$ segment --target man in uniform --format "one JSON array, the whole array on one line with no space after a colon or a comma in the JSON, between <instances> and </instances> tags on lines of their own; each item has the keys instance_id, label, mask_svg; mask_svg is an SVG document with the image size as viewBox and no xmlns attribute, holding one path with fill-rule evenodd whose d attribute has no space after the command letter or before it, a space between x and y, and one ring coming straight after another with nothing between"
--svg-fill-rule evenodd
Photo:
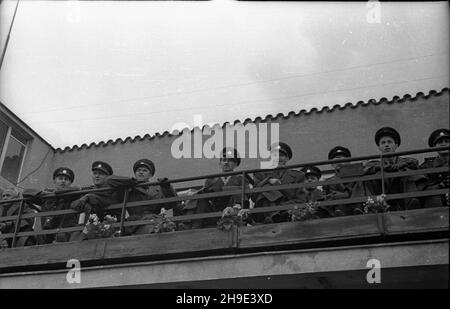
<instances>
[{"instance_id":1,"label":"man in uniform","mask_svg":"<svg viewBox=\"0 0 450 309\"><path fill-rule=\"evenodd\" d=\"M426 175L426 179L422 183L421 188L424 190L432 190L449 188L449 174L448 171L443 173L435 173ZM438 152L436 157L426 158L419 168L422 169L445 167L449 166L449 150L442 150ZM428 142L429 147L449 147L449 142L450 138L448 129L442 128L444 129L438 129L431 133ZM423 203L425 208L449 206L444 194L440 196L435 196L425 197Z\"/></svg>"},{"instance_id":2,"label":"man in uniform","mask_svg":"<svg viewBox=\"0 0 450 309\"><path fill-rule=\"evenodd\" d=\"M375 142L379 150L383 154L388 154L393 153L397 150L401 143L401 138L399 133L394 129L390 127L383 127L376 132L375 137ZM411 176L407 177L385 178L384 182L385 186L385 194L393 194L417 191L416 181L420 180L421 176ZM391 156L383 159L383 171L386 173L414 170L418 170L418 160L408 157ZM420 202L416 197L403 200L396 200L387 202L391 205L391 210L403 210L420 208ZM378 195L382 194L381 180L374 180L361 183L363 195L368 196ZM381 173L381 164L380 160L373 160L366 163L364 170L366 174L376 174Z\"/></svg>"},{"instance_id":3,"label":"man in uniform","mask_svg":"<svg viewBox=\"0 0 450 309\"><path fill-rule=\"evenodd\" d=\"M116 216L117 221L120 221L121 209L107 210L103 209L112 204L121 203L120 193L113 191L104 191L102 192L88 193L71 203L71 209L84 212L86 216L84 221L87 222L90 214L96 214L100 221L102 221L106 215ZM101 161L95 161L92 165L92 172L93 186L82 189L98 189L107 187L107 178L113 174L113 169L108 163Z\"/></svg>"},{"instance_id":4,"label":"man in uniform","mask_svg":"<svg viewBox=\"0 0 450 309\"><path fill-rule=\"evenodd\" d=\"M18 215L21 203L19 200L18 202L2 203L0 205L0 217L14 216ZM15 229L16 219L6 221L0 221L0 234L5 234L14 233ZM1 201L11 200L20 198L20 193L15 187L10 187L3 191ZM24 232L33 231L34 218L20 219L20 224L17 232ZM16 244L17 247L23 246L27 246L36 244L35 237L18 237ZM35 212L29 207L28 203L24 203L23 206L22 214L27 214ZM7 246L11 247L12 242L12 238L8 238L6 241Z\"/></svg>"},{"instance_id":5,"label":"man in uniform","mask_svg":"<svg viewBox=\"0 0 450 309\"><path fill-rule=\"evenodd\" d=\"M231 207L238 204L243 208L248 208L247 203L248 203L247 196L244 200L245 205L241 205L241 194L236 194L238 195L215 197L216 198L198 199L197 201L195 210L188 211L188 213L194 213L198 214L203 213L223 211L227 207ZM232 175L228 176L225 176L206 179L204 186L196 193L199 194L227 191L240 190L242 189L242 185L245 181L246 190L249 188L248 181L242 179L242 175ZM219 161L219 166L222 173L232 172L240 165L241 159L236 149L225 147L222 151L220 160ZM217 218L206 218L208 219L195 220L191 227L195 228L210 227L215 227L218 220Z\"/></svg>"},{"instance_id":6,"label":"man in uniform","mask_svg":"<svg viewBox=\"0 0 450 309\"><path fill-rule=\"evenodd\" d=\"M319 202L325 200L325 196L323 192L315 186L311 186L313 185L303 188L299 188L297 192L297 197L299 202ZM322 176L320 169L315 166L307 166L301 169L304 174L306 178L305 181L306 183L311 184L319 181ZM323 207L319 205L314 217L322 218L333 217L333 211L328 207Z\"/></svg>"},{"instance_id":7,"label":"man in uniform","mask_svg":"<svg viewBox=\"0 0 450 309\"><path fill-rule=\"evenodd\" d=\"M81 190L81 187L71 187L75 177L74 173L70 168L64 167L59 167L54 171L53 176L54 189L46 189L42 191L31 189L24 190L23 197L30 197L34 198L33 202L42 205L41 210L43 212L56 211L61 210L70 209L70 204L80 196L78 195L72 195L58 196L58 194L66 193L72 191L77 191ZM77 226L78 222L78 214L66 214L62 215L42 217L42 227L44 230L65 228ZM63 242L70 241L71 236L75 233L66 232L62 233L41 235L38 238L39 244L45 244L53 242ZM53 198L41 199L40 195L49 193L53 193L57 196Z\"/></svg>"},{"instance_id":8,"label":"man in uniform","mask_svg":"<svg viewBox=\"0 0 450 309\"><path fill-rule=\"evenodd\" d=\"M356 186L354 182L350 183L346 183L326 185L323 188L326 200L332 200L347 199L352 196L353 187ZM329 151L328 156L328 160L335 160L347 158L351 158L351 153L349 149L345 147L341 146L337 146ZM354 214L355 205L347 204L345 205L338 205L334 206L334 216L346 216ZM343 180L339 175L340 169L348 165L350 163L335 163L331 164L335 171L335 175L326 180Z\"/></svg>"},{"instance_id":9,"label":"man in uniform","mask_svg":"<svg viewBox=\"0 0 450 309\"><path fill-rule=\"evenodd\" d=\"M304 182L305 176L303 172L295 170L281 169L280 170L266 171L254 173L255 188L262 187L270 187L285 184L294 184ZM289 189L257 193L253 194L251 198L255 203L255 208L263 207L286 204L294 201L297 197L296 195L297 189ZM278 162L278 167L286 166L287 162L292 159L293 154L290 146L285 143L281 142L279 143L275 143L270 147L272 161ZM260 223L283 222L289 220L288 211L280 211L282 212L262 213L258 213L252 214L253 220Z\"/></svg>"},{"instance_id":10,"label":"man in uniform","mask_svg":"<svg viewBox=\"0 0 450 309\"><path fill-rule=\"evenodd\" d=\"M170 183L166 182L168 178L157 178L158 182L162 182L162 184L158 186L142 186L136 187L136 185L150 182L150 180L154 175L156 170L155 165L151 160L145 158L139 160L134 163L133 168L134 178L118 176L113 175L107 178L106 182L107 186L114 188L121 189L120 193L122 198L124 188L128 188L128 202L132 202L150 200L160 199L177 196L176 192ZM127 216L127 221L148 220L153 218L161 213L162 209L173 209L177 207L177 202L170 202L172 203L153 204L151 205L132 207L127 208L128 218ZM137 234L146 234L151 232L152 226L150 225L138 225L138 226L125 227L124 235Z\"/></svg>"}]
</instances>

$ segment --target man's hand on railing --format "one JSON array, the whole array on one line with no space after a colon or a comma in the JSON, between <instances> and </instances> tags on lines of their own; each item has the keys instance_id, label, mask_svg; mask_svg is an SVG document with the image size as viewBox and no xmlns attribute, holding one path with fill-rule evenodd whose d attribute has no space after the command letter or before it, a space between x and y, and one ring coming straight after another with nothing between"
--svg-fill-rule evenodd
<instances>
[{"instance_id":1,"label":"man's hand on railing","mask_svg":"<svg viewBox=\"0 0 450 309\"><path fill-rule=\"evenodd\" d=\"M336 200L334 199L344 199L349 197L349 194L346 192L341 192L333 191L325 195L326 199Z\"/></svg>"},{"instance_id":2,"label":"man's hand on railing","mask_svg":"<svg viewBox=\"0 0 450 309\"><path fill-rule=\"evenodd\" d=\"M381 171L381 166L379 161L368 161L370 162L366 162L363 168L364 174L373 174L378 172Z\"/></svg>"},{"instance_id":3,"label":"man's hand on railing","mask_svg":"<svg viewBox=\"0 0 450 309\"><path fill-rule=\"evenodd\" d=\"M73 187L68 187L63 189L59 189L54 191L55 194L61 194L73 191L78 191L82 190L81 186L71 186Z\"/></svg>"},{"instance_id":4,"label":"man's hand on railing","mask_svg":"<svg viewBox=\"0 0 450 309\"><path fill-rule=\"evenodd\" d=\"M272 185L280 185L282 184L280 180L280 179L275 178L271 178L267 181Z\"/></svg>"},{"instance_id":5,"label":"man's hand on railing","mask_svg":"<svg viewBox=\"0 0 450 309\"><path fill-rule=\"evenodd\" d=\"M170 185L171 184L167 182L168 180L168 178L164 177L162 178L157 178L157 181L162 183L159 185L162 187L169 187Z\"/></svg>"},{"instance_id":6,"label":"man's hand on railing","mask_svg":"<svg viewBox=\"0 0 450 309\"><path fill-rule=\"evenodd\" d=\"M76 200L71 203L70 208L77 211L85 211L86 205L89 197L87 193L86 195L85 195L79 199Z\"/></svg>"}]
</instances>

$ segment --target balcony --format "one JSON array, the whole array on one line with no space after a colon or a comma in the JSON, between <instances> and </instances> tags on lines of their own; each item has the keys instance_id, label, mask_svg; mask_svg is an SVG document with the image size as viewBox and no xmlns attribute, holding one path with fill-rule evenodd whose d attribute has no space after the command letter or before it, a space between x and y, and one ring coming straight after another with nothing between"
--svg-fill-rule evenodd
<instances>
[{"instance_id":1,"label":"balcony","mask_svg":"<svg viewBox=\"0 0 450 309\"><path fill-rule=\"evenodd\" d=\"M422 288L448 288L448 255L449 207L437 207L420 209L388 212L249 226L234 226L228 231L211 228L134 236L128 236L25 247L15 247L18 237L54 233L58 230L47 230L1 234L0 238L13 238L13 248L0 250L0 288L94 288L98 287L205 288ZM239 194L243 197L247 194L281 189L305 187L309 184L302 183L277 186L210 193L188 197L178 197L138 202L127 202L126 194L123 204L110 205L107 209L122 209L122 219L126 208L144 205ZM379 179L382 183L389 178L424 174L449 172L447 167L354 177L335 180L318 181L314 186ZM448 193L448 189L442 189L392 194L386 196L387 200L432 196ZM382 284L369 284L366 278L369 269L368 262L373 259L380 261ZM80 283L69 283L66 277L68 273L67 261L77 259L82 267ZM69 209L44 213L24 214L0 218L0 222L49 215L58 215L75 212ZM365 202L367 196L320 202L324 207ZM177 222L222 216L221 212L171 217L172 221ZM294 209L295 204L250 209L251 213ZM124 226L148 224L148 221L122 221L115 224L122 230ZM332 162L349 162L380 158L378 155L358 158L340 159ZM223 175L219 174L173 180L169 182L181 182ZM326 165L330 160L289 166L293 168L309 165ZM394 154L401 155L436 151L436 149L425 149ZM245 177L257 171L250 170L225 174L241 174ZM84 227L76 226L58 231L81 231ZM26 199L20 199L22 208Z\"/></svg>"}]
</instances>

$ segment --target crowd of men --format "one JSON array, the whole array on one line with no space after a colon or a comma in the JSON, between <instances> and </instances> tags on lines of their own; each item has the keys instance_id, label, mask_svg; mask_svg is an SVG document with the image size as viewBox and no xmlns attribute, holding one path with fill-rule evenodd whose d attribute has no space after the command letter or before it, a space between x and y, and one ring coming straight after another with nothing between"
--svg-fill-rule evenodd
<instances>
[{"instance_id":1,"label":"crowd of men","mask_svg":"<svg viewBox=\"0 0 450 309\"><path fill-rule=\"evenodd\" d=\"M206 179L202 188L193 192L200 198L186 202L172 202L132 207L128 207L124 217L120 209L106 209L109 205L122 203L126 192L128 202L142 201L176 197L177 193L166 178L158 178L159 185L141 185L151 181L157 169L151 159L142 159L135 162L133 166L134 177L125 177L114 175L113 169L107 162L97 161L91 165L93 185L83 188L72 186L75 176L73 171L66 167L58 167L53 174L54 188L41 191L28 189L23 192L22 196L31 199L24 204L23 213L44 212L69 209L76 210L77 213L42 217L40 227L44 230L58 229L85 225L90 214L96 214L101 220L107 215L115 216L119 221L123 219L127 221L148 220L170 209L174 216L222 211L229 206L239 205L243 208L256 208L297 203L316 202L370 196L449 188L449 172L401 177L387 177L382 183L379 179L326 185L321 188L314 184L322 178L322 171L317 166L307 166L301 169L276 169L257 172L245 179L240 174ZM435 157L427 158L421 165L415 158L395 156L384 157L383 162L376 160L365 162L360 169L349 173L352 169L352 163L332 163L335 173L329 180L339 180L351 175L368 175L449 166L449 129L438 129L431 133L428 142L428 147L447 147L447 150L438 151ZM419 198L412 198L389 201L391 211L448 206L448 197L438 195ZM59 232L35 237L20 237L16 245L20 246L82 240L86 238L82 232ZM382 154L394 153L401 144L400 134L392 127L383 127L375 133L375 143ZM362 203L354 203L325 207L319 206L315 217L322 218L363 214ZM223 191L266 187L300 183L312 184L301 188L266 191L252 194L223 196L210 198L201 198L202 194ZM289 211L270 211L272 212L253 213L248 220L249 225L283 222L289 221ZM219 163L220 172L231 172L240 166L241 159L236 149L224 147ZM286 166L293 156L290 146L281 142L271 146L271 156L278 163L278 167ZM210 227L216 226L218 218L209 218L182 222L178 225L184 229ZM328 152L328 160L351 158L351 151L344 146L336 146ZM20 202L0 203L0 217L18 215ZM122 235L149 234L148 224L125 227ZM19 232L37 230L36 221L33 217L20 220ZM14 233L16 220L0 221L0 234ZM2 194L2 200L18 199L22 195L16 188L8 188ZM108 187L113 190L83 194L61 195L57 194L84 189L98 189ZM55 197L41 198L45 193L55 193ZM7 246L11 246L11 239L7 239Z\"/></svg>"}]
</instances>

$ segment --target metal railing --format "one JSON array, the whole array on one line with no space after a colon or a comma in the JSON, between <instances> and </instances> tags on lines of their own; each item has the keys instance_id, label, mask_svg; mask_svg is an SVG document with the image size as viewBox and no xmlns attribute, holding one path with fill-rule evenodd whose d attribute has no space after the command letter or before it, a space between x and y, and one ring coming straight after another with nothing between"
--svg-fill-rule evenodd
<instances>
[{"instance_id":1,"label":"metal railing","mask_svg":"<svg viewBox=\"0 0 450 309\"><path fill-rule=\"evenodd\" d=\"M126 209L136 207L145 206L211 198L237 195L241 196L241 206L246 202L246 197L252 194L265 192L340 184L380 180L383 195L385 186L385 179L450 172L448 166L436 168L411 170L399 172L384 172L383 165L384 158L449 150L449 147L435 147L401 152L321 161L289 165L272 169L250 169L232 172L211 174L199 176L175 179L170 179L164 182L155 182L139 183L134 187L158 186L167 183L171 184L225 176L240 175L252 184L251 174L268 171L294 169L312 165L317 166L340 163L346 163L358 161L365 161L375 159L380 159L381 165L381 173L361 176L326 180L309 183L297 183L255 188L247 188L244 180L240 189L236 190L197 194L190 196L180 196L134 202L128 202L129 195L127 189L105 188L46 194L39 196L41 200L74 195L80 196L89 193L103 192L115 190L124 190L123 203L106 206L103 210L121 209L120 221L111 225L122 231L124 227L135 226L149 224L152 220L125 221ZM20 203L17 215L0 217L0 222L15 220L13 233L0 234L0 240L12 238L12 247L16 246L18 237L22 237L53 234L67 232L81 232L84 228L84 224L72 227L52 229L45 229L41 231L31 231L19 232L20 222L24 219L82 213L71 209L32 213L23 213L26 202L32 202L35 198L27 197L0 201L0 205L5 204ZM448 193L448 188L440 189L391 194L386 196L386 200L393 200L441 195ZM345 199L327 200L320 202L321 207L328 207L367 202L367 195ZM169 219L176 222L222 217L222 212L210 212L206 213L174 216ZM248 209L250 213L261 213L293 209L303 203L296 203Z\"/></svg>"}]
</instances>

